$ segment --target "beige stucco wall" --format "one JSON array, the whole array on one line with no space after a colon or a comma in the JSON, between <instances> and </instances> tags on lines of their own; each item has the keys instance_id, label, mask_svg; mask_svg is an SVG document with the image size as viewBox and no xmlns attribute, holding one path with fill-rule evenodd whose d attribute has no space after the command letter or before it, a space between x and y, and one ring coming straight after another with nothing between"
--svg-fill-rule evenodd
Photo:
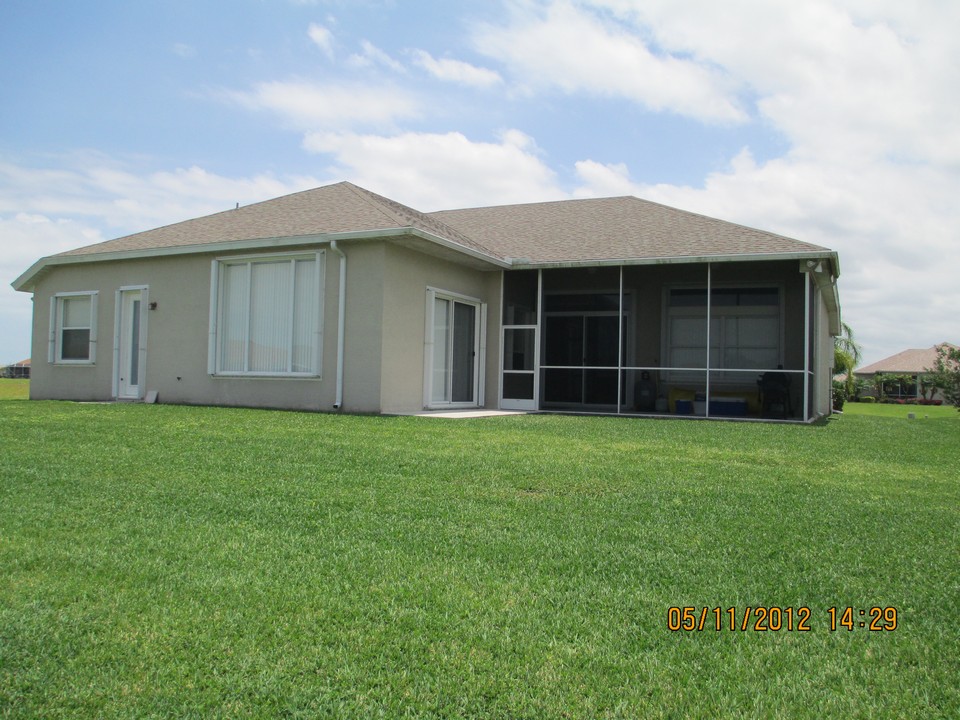
<instances>
[{"instance_id":1,"label":"beige stucco wall","mask_svg":"<svg viewBox=\"0 0 960 720\"><path fill-rule=\"evenodd\" d=\"M499 358L500 272L476 270L396 245L386 245L383 292L382 337L383 358L380 382L382 396L381 409L385 413L408 412L424 408L424 354L426 335L426 301L428 288L462 295L479 300L487 305L484 407L497 408L499 382L497 357Z\"/></svg>"},{"instance_id":2,"label":"beige stucco wall","mask_svg":"<svg viewBox=\"0 0 960 720\"><path fill-rule=\"evenodd\" d=\"M149 302L157 302L157 308L147 313L147 354L143 385L146 391L157 391L159 402L290 408L316 410L332 409L335 395L337 284L338 260L328 249L325 253L324 341L322 355L322 378L240 378L210 377L207 369L211 260L228 255L193 255L51 267L36 283L34 302L31 397L37 399L112 400L114 364L115 292L123 286L149 286ZM98 346L95 366L56 365L47 362L50 297L59 292L98 290ZM369 392L356 390L357 403L369 401L371 411L377 407L376 373L366 367L375 388ZM378 345L377 335L358 334L357 346ZM375 289L378 269L374 261L364 274ZM357 382L358 389L367 385Z\"/></svg>"},{"instance_id":3,"label":"beige stucco wall","mask_svg":"<svg viewBox=\"0 0 960 720\"><path fill-rule=\"evenodd\" d=\"M211 264L216 257L258 254L249 252L174 256L143 260L117 261L52 267L39 279L35 292L32 353L34 365L31 393L35 399L113 400L115 293L120 287L147 285L150 299L158 308L147 313L147 355L143 388L158 392L158 402L282 408L335 411L340 256L324 244L309 248L301 246L294 251L323 250L325 273L323 317L322 375L318 378L247 378L215 377L208 374L208 346ZM379 241L340 243L347 260L346 325L344 335L343 412L412 412L423 408L423 391L426 290L428 286L472 297L488 305L485 399L487 407L496 407L499 381L495 359L499 355L500 272L475 270L391 243ZM47 362L50 296L67 291L98 291L98 346L96 363L89 366L54 365Z\"/></svg>"},{"instance_id":4,"label":"beige stucco wall","mask_svg":"<svg viewBox=\"0 0 960 720\"><path fill-rule=\"evenodd\" d=\"M834 342L829 333L829 312L821 296L817 295L816 309L817 325L817 330L814 367L814 402L816 415L826 415L832 412L832 373L834 358Z\"/></svg>"}]
</instances>

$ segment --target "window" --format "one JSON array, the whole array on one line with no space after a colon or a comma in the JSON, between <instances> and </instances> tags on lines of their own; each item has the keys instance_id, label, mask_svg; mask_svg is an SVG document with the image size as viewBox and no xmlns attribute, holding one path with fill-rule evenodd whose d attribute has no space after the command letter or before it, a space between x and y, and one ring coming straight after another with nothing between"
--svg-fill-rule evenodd
<instances>
[{"instance_id":1,"label":"window","mask_svg":"<svg viewBox=\"0 0 960 720\"><path fill-rule=\"evenodd\" d=\"M252 257L218 259L213 263L211 298L210 373L221 375L277 376L319 376L321 367L323 293L323 252L294 255L264 255Z\"/></svg>"},{"instance_id":2,"label":"window","mask_svg":"<svg viewBox=\"0 0 960 720\"><path fill-rule=\"evenodd\" d=\"M94 364L96 351L96 321L97 293L92 291L59 293L51 298L50 323L50 331L48 357L49 362L60 364Z\"/></svg>"},{"instance_id":3,"label":"window","mask_svg":"<svg viewBox=\"0 0 960 720\"><path fill-rule=\"evenodd\" d=\"M775 287L746 287L742 288L715 288L712 292L710 314L710 367L714 369L749 369L768 370L775 369L781 362L781 314L779 289ZM666 335L667 365L672 368L706 368L707 357L706 290L701 288L675 288L668 291ZM714 378L736 380L735 375L727 378L721 374ZM683 379L684 372L676 372L676 379Z\"/></svg>"}]
</instances>

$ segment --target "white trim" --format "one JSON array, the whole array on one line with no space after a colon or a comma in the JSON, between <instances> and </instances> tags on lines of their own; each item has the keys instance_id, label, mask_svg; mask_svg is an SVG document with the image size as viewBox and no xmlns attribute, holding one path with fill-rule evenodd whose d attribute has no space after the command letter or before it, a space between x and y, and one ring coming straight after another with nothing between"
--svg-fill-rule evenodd
<instances>
[{"instance_id":1,"label":"white trim","mask_svg":"<svg viewBox=\"0 0 960 720\"><path fill-rule=\"evenodd\" d=\"M98 303L99 291L70 291L57 293L51 297L50 328L50 337L48 347L48 362L57 365L84 366L92 366L96 364ZM62 359L62 333L63 299L76 298L87 296L90 300L90 309L88 345L88 357L84 359Z\"/></svg>"},{"instance_id":2,"label":"white trim","mask_svg":"<svg viewBox=\"0 0 960 720\"><path fill-rule=\"evenodd\" d=\"M119 287L115 292L115 312L113 354L112 393L113 398L120 399L120 374L123 369L120 365L122 356L121 347L123 328L123 297L125 293L134 292L139 292L140 296L138 351L138 377L137 394L133 399L141 400L145 393L145 388L147 353L147 333L149 302L149 285L128 285ZM121 396L125 399L132 399L127 396Z\"/></svg>"},{"instance_id":3,"label":"white trim","mask_svg":"<svg viewBox=\"0 0 960 720\"><path fill-rule=\"evenodd\" d=\"M217 334L219 323L219 261L215 259L211 261L210 297L209 316L208 351L208 375L216 375L217 347Z\"/></svg>"},{"instance_id":4,"label":"white trim","mask_svg":"<svg viewBox=\"0 0 960 720\"><path fill-rule=\"evenodd\" d=\"M485 336L486 304L478 298L430 286L426 286L424 358L424 376L423 397L425 409L482 407L483 402L482 394L484 385L486 340ZM453 316L453 304L458 303L475 307L473 349L473 400L467 402L433 401L434 360L435 342L434 334L435 308L437 299L451 301L451 320ZM452 364L452 348L454 335L452 331L448 340L451 349L450 360ZM447 385L452 385L452 373Z\"/></svg>"},{"instance_id":5,"label":"white trim","mask_svg":"<svg viewBox=\"0 0 960 720\"><path fill-rule=\"evenodd\" d=\"M325 288L325 249L318 249L305 252L283 252L220 256L211 261L211 282L208 345L208 374L216 378L246 378L250 377L269 378L309 378L320 379L322 375L323 316ZM248 294L245 312L245 328L243 342L245 346L249 343L249 325L251 321L249 303L249 295L253 265L266 262L289 262L291 266L291 291L295 296L296 268L295 263L299 260L311 260L315 262L314 277L317 293L316 319L312 334L317 341L313 358L315 366L311 372L292 372L293 352L291 347L289 363L290 371L273 371L267 372L244 370L221 371L221 355L219 331L223 324L224 300L221 279L224 266L246 266L248 278L247 282ZM244 368L248 362L248 354L245 353Z\"/></svg>"}]
</instances>

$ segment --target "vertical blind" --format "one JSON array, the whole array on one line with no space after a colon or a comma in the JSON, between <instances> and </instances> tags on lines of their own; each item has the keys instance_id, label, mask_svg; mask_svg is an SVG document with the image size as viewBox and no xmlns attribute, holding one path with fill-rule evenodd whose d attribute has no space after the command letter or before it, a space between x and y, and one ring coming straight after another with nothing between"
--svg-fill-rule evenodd
<instances>
[{"instance_id":1,"label":"vertical blind","mask_svg":"<svg viewBox=\"0 0 960 720\"><path fill-rule=\"evenodd\" d=\"M317 372L319 310L320 306L316 256L221 263L220 275L220 321L218 331L218 371L228 373L273 374L313 374Z\"/></svg>"}]
</instances>

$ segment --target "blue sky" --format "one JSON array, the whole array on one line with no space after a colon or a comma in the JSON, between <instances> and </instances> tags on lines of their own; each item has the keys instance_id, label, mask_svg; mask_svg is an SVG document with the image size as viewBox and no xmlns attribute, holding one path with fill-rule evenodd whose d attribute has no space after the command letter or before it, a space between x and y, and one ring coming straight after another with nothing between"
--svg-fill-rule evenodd
<instances>
[{"instance_id":1,"label":"blue sky","mask_svg":"<svg viewBox=\"0 0 960 720\"><path fill-rule=\"evenodd\" d=\"M859 336L867 363L903 349L960 339L960 40L960 3L941 1L827 0L469 0L452 3L366 0L96 1L0 0L0 364L28 357L31 301L8 285L42 255L345 179L425 211L479 205L629 194L825 245L840 252L842 314Z\"/></svg>"}]
</instances>

